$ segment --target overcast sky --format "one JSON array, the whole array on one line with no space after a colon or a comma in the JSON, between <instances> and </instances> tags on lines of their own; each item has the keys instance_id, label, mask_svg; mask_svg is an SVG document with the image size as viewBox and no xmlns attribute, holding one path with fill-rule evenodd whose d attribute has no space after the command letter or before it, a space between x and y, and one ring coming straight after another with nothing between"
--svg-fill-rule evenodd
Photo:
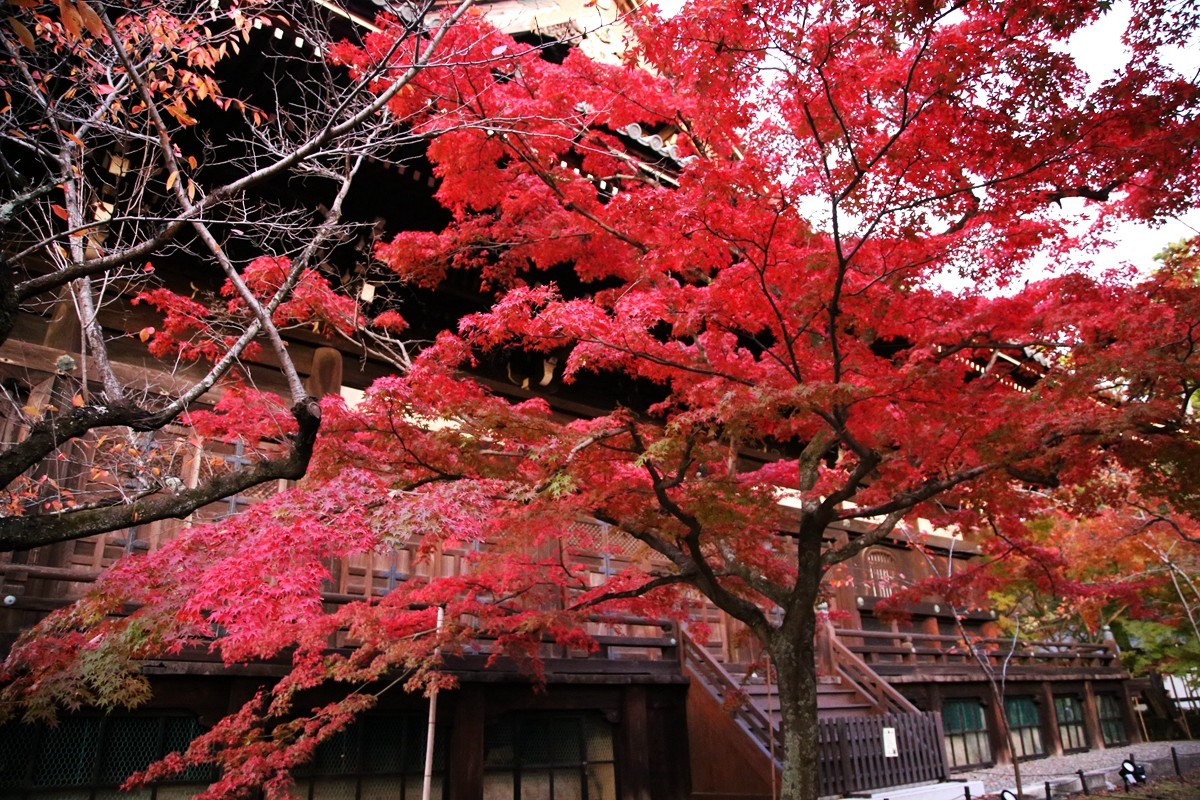
<instances>
[{"instance_id":1,"label":"overcast sky","mask_svg":"<svg viewBox=\"0 0 1200 800\"><path fill-rule=\"evenodd\" d=\"M1124 53L1121 37L1130 15L1128 2L1120 2L1096 23L1072 38L1071 49L1077 63L1091 75L1093 81L1098 83L1112 76L1116 66L1124 62L1124 57L1115 57L1115 53ZM1121 262L1128 262L1141 269L1153 269L1153 257L1168 244L1200 234L1200 210L1194 209L1181 218L1171 220L1159 228L1131 224L1124 227L1120 234L1120 240L1108 255L1113 267ZM1184 74L1195 75L1200 66L1200 51L1177 49L1168 54L1168 61Z\"/></svg>"}]
</instances>

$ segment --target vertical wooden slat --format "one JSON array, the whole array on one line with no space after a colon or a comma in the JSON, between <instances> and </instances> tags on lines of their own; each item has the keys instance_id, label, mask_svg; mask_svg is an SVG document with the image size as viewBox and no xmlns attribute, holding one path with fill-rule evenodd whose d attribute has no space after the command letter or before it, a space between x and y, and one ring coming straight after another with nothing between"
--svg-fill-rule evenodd
<instances>
[{"instance_id":1,"label":"vertical wooden slat","mask_svg":"<svg viewBox=\"0 0 1200 800\"><path fill-rule=\"evenodd\" d=\"M945 779L946 765L942 743L939 714L934 713L892 714L874 717L848 717L822 720L819 725L820 756L818 762L822 792L825 796L870 790L903 784ZM885 726L896 728L899 757L886 758L883 753L882 730Z\"/></svg>"},{"instance_id":2,"label":"vertical wooden slat","mask_svg":"<svg viewBox=\"0 0 1200 800\"><path fill-rule=\"evenodd\" d=\"M486 702L482 685L466 683L458 690L454 710L454 721L451 730L450 755L454 773L449 785L450 800L475 800L483 795L483 769Z\"/></svg>"},{"instance_id":3,"label":"vertical wooden slat","mask_svg":"<svg viewBox=\"0 0 1200 800\"><path fill-rule=\"evenodd\" d=\"M850 740L849 722L847 718L838 718L837 725L838 746L841 757L841 785L838 793L848 793L853 779L854 769Z\"/></svg>"},{"instance_id":4,"label":"vertical wooden slat","mask_svg":"<svg viewBox=\"0 0 1200 800\"><path fill-rule=\"evenodd\" d=\"M879 717L864 717L863 722L863 728L862 745L868 760L868 775L872 776L876 781L885 779L886 771L884 767L884 759L882 751L882 725Z\"/></svg>"}]
</instances>

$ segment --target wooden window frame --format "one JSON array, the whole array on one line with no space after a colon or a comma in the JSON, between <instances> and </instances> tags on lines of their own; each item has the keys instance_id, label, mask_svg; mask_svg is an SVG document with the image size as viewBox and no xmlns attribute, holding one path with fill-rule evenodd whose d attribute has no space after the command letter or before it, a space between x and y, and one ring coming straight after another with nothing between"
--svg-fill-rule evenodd
<instances>
[{"instance_id":1,"label":"wooden window frame","mask_svg":"<svg viewBox=\"0 0 1200 800\"><path fill-rule=\"evenodd\" d=\"M994 763L994 755L992 751L987 715L984 706L978 698L948 698L942 702L943 732L948 768L961 769L984 766L989 766ZM971 710L971 714L963 715L961 721L967 722L966 716L972 716L976 727L963 727L959 730L956 719L947 719L947 710L952 707ZM978 760L969 760L973 748L982 757ZM956 744L960 744L963 760L958 759Z\"/></svg>"},{"instance_id":2,"label":"wooden window frame","mask_svg":"<svg viewBox=\"0 0 1200 800\"><path fill-rule=\"evenodd\" d=\"M1011 733L1020 751L1012 754L1015 760L1028 760L1047 756L1042 727L1042 716L1036 700L1029 696L1018 696L1005 699L1005 710ZM1017 708L1032 712L1032 721L1027 715L1020 712L1014 713Z\"/></svg>"},{"instance_id":3,"label":"wooden window frame","mask_svg":"<svg viewBox=\"0 0 1200 800\"><path fill-rule=\"evenodd\" d=\"M1054 696L1054 713L1063 754L1083 752L1089 749L1086 725L1086 717L1082 700L1077 694L1059 694Z\"/></svg>"}]
</instances>

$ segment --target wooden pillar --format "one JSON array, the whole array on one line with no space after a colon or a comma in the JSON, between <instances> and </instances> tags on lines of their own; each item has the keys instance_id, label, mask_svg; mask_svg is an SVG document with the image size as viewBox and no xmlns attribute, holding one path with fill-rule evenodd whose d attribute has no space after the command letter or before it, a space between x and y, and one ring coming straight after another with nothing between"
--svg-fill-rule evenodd
<instances>
[{"instance_id":1,"label":"wooden pillar","mask_svg":"<svg viewBox=\"0 0 1200 800\"><path fill-rule=\"evenodd\" d=\"M1099 718L1098 705L1093 688L1093 682L1089 680L1084 682L1082 697L1085 731L1085 735L1089 749L1105 749Z\"/></svg>"},{"instance_id":2,"label":"wooden pillar","mask_svg":"<svg viewBox=\"0 0 1200 800\"><path fill-rule=\"evenodd\" d=\"M47 347L69 354L75 354L80 352L82 329L73 303L68 292L64 292L62 297L55 303L53 314L43 337L42 344Z\"/></svg>"},{"instance_id":3,"label":"wooden pillar","mask_svg":"<svg viewBox=\"0 0 1200 800\"><path fill-rule=\"evenodd\" d=\"M641 686L629 686L624 689L622 700L622 715L618 738L618 795L621 800L650 800L650 768L647 744L649 735L646 688Z\"/></svg>"},{"instance_id":4,"label":"wooden pillar","mask_svg":"<svg viewBox=\"0 0 1200 800\"><path fill-rule=\"evenodd\" d=\"M343 376L343 362L341 352L331 347L322 347L315 350L313 354L310 374L306 382L306 389L311 396L319 398L329 395L335 395L340 394Z\"/></svg>"},{"instance_id":5,"label":"wooden pillar","mask_svg":"<svg viewBox=\"0 0 1200 800\"><path fill-rule=\"evenodd\" d=\"M479 800L483 795L484 733L486 710L484 693L480 684L464 684L456 693L450 747L449 762L453 767L450 777L449 800Z\"/></svg>"},{"instance_id":6,"label":"wooden pillar","mask_svg":"<svg viewBox=\"0 0 1200 800\"><path fill-rule=\"evenodd\" d=\"M1000 701L1001 706L997 706L990 690L985 686L987 700L989 730L989 737L992 747L992 754L994 762L998 764L1011 764L1015 756L1009 745L1009 741L1005 727L1007 716L1003 707L1004 697Z\"/></svg>"},{"instance_id":7,"label":"wooden pillar","mask_svg":"<svg viewBox=\"0 0 1200 800\"><path fill-rule=\"evenodd\" d=\"M1060 756L1063 752L1052 688L1048 682L1044 682L1039 685L1043 708L1043 733L1045 737L1047 755Z\"/></svg>"},{"instance_id":8,"label":"wooden pillar","mask_svg":"<svg viewBox=\"0 0 1200 800\"><path fill-rule=\"evenodd\" d=\"M931 683L926 688L925 699L923 709L937 711L940 715L942 706L943 698L942 692L939 684L935 683Z\"/></svg>"},{"instance_id":9,"label":"wooden pillar","mask_svg":"<svg viewBox=\"0 0 1200 800\"><path fill-rule=\"evenodd\" d=\"M837 676L837 668L833 652L833 640L836 635L835 629L829 619L827 611L818 610L818 618L816 648L816 664L817 674L821 676Z\"/></svg>"}]
</instances>

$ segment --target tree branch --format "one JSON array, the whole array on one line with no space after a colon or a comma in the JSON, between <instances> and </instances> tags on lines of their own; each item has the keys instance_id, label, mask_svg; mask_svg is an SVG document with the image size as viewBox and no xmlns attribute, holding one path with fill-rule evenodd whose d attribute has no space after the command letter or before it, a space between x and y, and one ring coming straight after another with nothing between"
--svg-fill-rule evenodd
<instances>
[{"instance_id":1,"label":"tree branch","mask_svg":"<svg viewBox=\"0 0 1200 800\"><path fill-rule=\"evenodd\" d=\"M0 550L20 550L61 542L166 518L183 518L203 506L267 481L279 479L295 480L303 477L311 456L321 417L321 409L316 400L309 398L291 409L298 426L298 432L291 437L287 455L255 463L251 466L208 480L200 486L176 492L150 495L129 503L73 510L69 508L50 514L31 514L13 517L0 517Z\"/></svg>"}]
</instances>

